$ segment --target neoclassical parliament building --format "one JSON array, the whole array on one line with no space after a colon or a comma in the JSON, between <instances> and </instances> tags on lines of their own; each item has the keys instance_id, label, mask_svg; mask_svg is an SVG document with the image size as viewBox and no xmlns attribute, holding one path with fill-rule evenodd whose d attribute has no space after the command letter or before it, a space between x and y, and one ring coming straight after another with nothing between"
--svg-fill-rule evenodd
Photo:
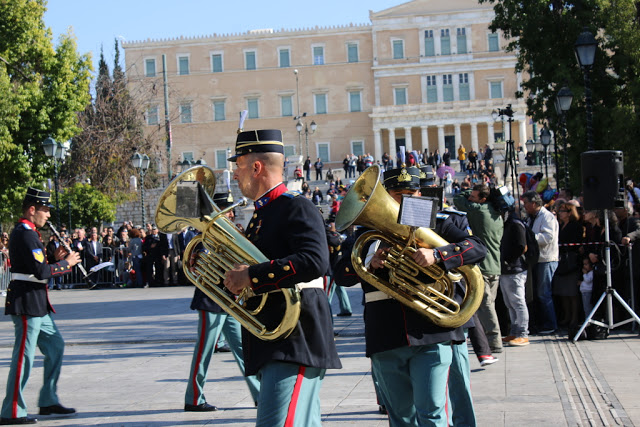
<instances>
[{"instance_id":1,"label":"neoclassical parliament building","mask_svg":"<svg viewBox=\"0 0 640 427\"><path fill-rule=\"evenodd\" d=\"M488 27L494 15L492 7L473 0L413 0L382 11L369 11L370 23L300 29L257 29L240 34L215 34L198 37L124 42L123 47L131 92L144 97L148 132L155 130L162 147L165 120L164 79L166 69L167 93L172 134L171 165L185 161L203 160L216 171L228 168L227 155L234 148L240 111L248 110L244 130L274 128L283 130L286 154L291 159L301 156L320 157L328 167L340 167L346 153L361 154L370 153L378 160L387 151L393 158L401 145L408 150L455 152L461 143L469 152L509 137L509 124L503 120L494 121L491 112L511 104L514 111L511 138L520 146L533 135L524 100L515 98L523 77L515 71L516 56L505 51L507 42L500 33L492 33ZM299 121L302 126L301 133L295 128Z\"/></svg>"}]
</instances>

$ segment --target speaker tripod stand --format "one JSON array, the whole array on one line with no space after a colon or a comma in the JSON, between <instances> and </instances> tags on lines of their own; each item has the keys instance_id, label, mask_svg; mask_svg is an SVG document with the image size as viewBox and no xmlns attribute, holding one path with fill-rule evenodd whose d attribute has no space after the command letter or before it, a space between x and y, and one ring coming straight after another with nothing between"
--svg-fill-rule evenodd
<instances>
[{"instance_id":1,"label":"speaker tripod stand","mask_svg":"<svg viewBox=\"0 0 640 427\"><path fill-rule=\"evenodd\" d=\"M577 341L582 333L589 324L594 324L602 327L606 327L609 331L615 328L634 321L640 325L640 318L618 293L612 286L611 273L611 261L610 246L609 223L608 210L604 209L605 227L605 257L606 275L607 283L606 288L595 305L583 324L574 337L573 342ZM616 298L619 302L632 317L623 321L613 324L613 298ZM596 311L605 300L606 297L607 319L607 324L593 319Z\"/></svg>"}]
</instances>

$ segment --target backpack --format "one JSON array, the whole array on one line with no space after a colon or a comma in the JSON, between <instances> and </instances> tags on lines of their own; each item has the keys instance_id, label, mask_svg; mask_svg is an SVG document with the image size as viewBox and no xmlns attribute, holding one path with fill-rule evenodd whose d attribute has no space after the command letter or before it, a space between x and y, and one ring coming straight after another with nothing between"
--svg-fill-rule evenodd
<instances>
[{"instance_id":1,"label":"backpack","mask_svg":"<svg viewBox=\"0 0 640 427\"><path fill-rule=\"evenodd\" d=\"M524 255L526 263L530 267L538 263L540 252L539 246L534 233L531 228L523 221L519 219L514 218L514 221L518 222L523 225L525 229L526 243L526 247Z\"/></svg>"}]
</instances>

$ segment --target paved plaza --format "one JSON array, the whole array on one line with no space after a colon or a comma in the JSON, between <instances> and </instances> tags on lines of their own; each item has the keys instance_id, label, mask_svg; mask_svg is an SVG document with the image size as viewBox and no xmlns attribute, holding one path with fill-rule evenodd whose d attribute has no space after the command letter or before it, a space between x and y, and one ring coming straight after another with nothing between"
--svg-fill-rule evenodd
<instances>
[{"instance_id":1,"label":"paved plaza","mask_svg":"<svg viewBox=\"0 0 640 427\"><path fill-rule=\"evenodd\" d=\"M39 416L39 424L49 426L199 426L215 424L253 425L255 420L253 401L230 353L215 353L205 391L208 403L218 405L219 411L211 413L188 413L183 411L185 387L196 333L197 314L189 309L193 287L167 287L169 288L72 290L50 291L50 298L57 312L54 317L67 343L59 388L60 403L76 408L79 414L72 418L45 419ZM640 425L640 338L627 331L613 330L608 340L571 342L566 336L532 337L530 346L521 348L505 348L496 364L482 368L471 353L472 385L479 426L563 426ZM378 413L370 372L370 362L364 355L364 334L360 288L349 288L348 292L355 313L350 317L334 317L337 343L344 369L328 371L321 392L323 426L386 426L386 418ZM13 325L8 316L0 316L0 387L4 394L13 341ZM30 416L37 416L37 395L42 382L42 356L38 353L26 392ZM337 313L337 297L332 304Z\"/></svg>"}]
</instances>

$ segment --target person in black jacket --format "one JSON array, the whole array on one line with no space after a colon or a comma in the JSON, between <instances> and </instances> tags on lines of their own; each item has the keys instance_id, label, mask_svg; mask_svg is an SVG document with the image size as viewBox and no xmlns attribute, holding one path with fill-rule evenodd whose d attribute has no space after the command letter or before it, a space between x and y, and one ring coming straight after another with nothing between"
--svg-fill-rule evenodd
<instances>
[{"instance_id":1,"label":"person in black jacket","mask_svg":"<svg viewBox=\"0 0 640 427\"><path fill-rule=\"evenodd\" d=\"M61 368L64 349L64 341L50 314L55 312L48 299L47 290L48 278L61 276L71 272L72 267L80 262L80 255L75 252L68 254L60 247L56 252L58 262L51 264L47 262L44 246L37 228L43 227L50 218L50 193L29 187L22 205L23 215L12 232L9 243L12 279L9 285L5 302L5 315L11 315L15 330L15 343L7 383L5 399L2 404L0 424L35 424L38 420L27 416L26 402L23 392L28 380L37 346L44 355L44 381L39 396L40 415L69 415L75 413L75 409L61 406L56 391Z\"/></svg>"},{"instance_id":2,"label":"person in black jacket","mask_svg":"<svg viewBox=\"0 0 640 427\"><path fill-rule=\"evenodd\" d=\"M366 355L371 358L373 372L378 381L382 399L389 414L390 425L447 425L447 415L445 411L449 370L453 359L453 344L463 344L466 340L463 328L445 328L435 325L430 319L399 302L357 276L348 253L338 261L334 271L337 283L344 286L351 286L361 282L365 297L365 308L364 315L365 327ZM450 243L436 248L418 248L412 258L421 266L438 265L446 270L481 261L487 252L481 240L459 227L454 219L456 212L440 212L437 216L435 232ZM401 202L403 194L420 195L420 170L412 167L403 167L384 172L384 184L388 192L397 202ZM384 266L387 249L372 249L376 242L364 246L360 255L368 269L381 277L389 274ZM456 287L456 297L460 299L465 291L462 282L457 282ZM425 284L433 282L431 278L420 276ZM473 412L465 418L475 419Z\"/></svg>"},{"instance_id":3,"label":"person in black jacket","mask_svg":"<svg viewBox=\"0 0 640 427\"><path fill-rule=\"evenodd\" d=\"M269 325L278 324L283 312L284 297L278 289L299 289L301 311L296 327L288 337L270 341L262 340L243 329L243 346L246 375L259 374L261 389L258 403L257 426L320 425L321 421L319 393L326 369L340 369L341 365L334 340L330 309L323 285L323 278L329 270L329 256L322 216L312 202L296 192L290 192L282 182L284 159L284 147L281 130L255 130L238 133L235 155L228 160L236 163L234 177L243 195L254 201L255 210L247 227L246 236L269 260L252 265L240 264L225 273L224 286L236 295L248 288L258 296L247 299L248 309L256 309L264 293L270 293L258 317Z\"/></svg>"},{"instance_id":4,"label":"person in black jacket","mask_svg":"<svg viewBox=\"0 0 640 427\"><path fill-rule=\"evenodd\" d=\"M208 403L203 392L212 355L222 332L243 375L245 374L242 343L241 338L241 325L235 318L229 315L200 289L196 287L190 308L198 311L198 333L193 355L185 397L185 403L184 410L194 412L205 412L216 411L217 407ZM259 383L254 374L245 378L254 402L258 402L259 390ZM232 201L227 193L215 193L213 200L219 209L223 209L231 205ZM233 223L235 216L234 211L229 211L226 216Z\"/></svg>"},{"instance_id":5,"label":"person in black jacket","mask_svg":"<svg viewBox=\"0 0 640 427\"><path fill-rule=\"evenodd\" d=\"M511 346L525 346L529 344L528 334L529 315L525 295L525 288L527 277L527 266L525 258L526 240L525 225L515 210L510 210L506 215L500 248L501 262L500 288L509 313L511 324L510 334L502 339L504 343Z\"/></svg>"}]
</instances>

